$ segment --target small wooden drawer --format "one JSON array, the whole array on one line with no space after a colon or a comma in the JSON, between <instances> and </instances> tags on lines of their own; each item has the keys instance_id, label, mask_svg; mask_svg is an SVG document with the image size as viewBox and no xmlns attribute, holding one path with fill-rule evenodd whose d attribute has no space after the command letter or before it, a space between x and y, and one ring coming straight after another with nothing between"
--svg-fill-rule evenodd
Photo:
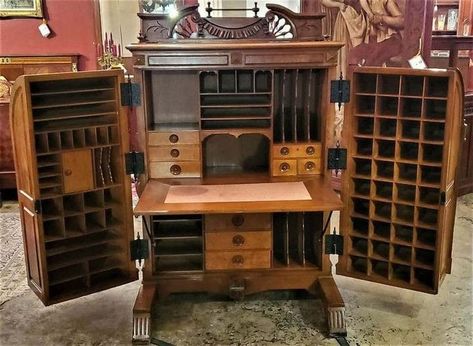
<instances>
[{"instance_id":1,"label":"small wooden drawer","mask_svg":"<svg viewBox=\"0 0 473 346\"><path fill-rule=\"evenodd\" d=\"M291 144L277 145L273 145L273 158L298 158L321 157L321 143L308 143L306 144Z\"/></svg>"},{"instance_id":2,"label":"small wooden drawer","mask_svg":"<svg viewBox=\"0 0 473 346\"><path fill-rule=\"evenodd\" d=\"M272 165L272 175L275 176L293 176L297 175L297 160L273 160Z\"/></svg>"},{"instance_id":3,"label":"small wooden drawer","mask_svg":"<svg viewBox=\"0 0 473 346\"><path fill-rule=\"evenodd\" d=\"M271 249L272 242L271 231L246 231L244 232L205 232L205 238L206 250L231 250L264 249Z\"/></svg>"},{"instance_id":4,"label":"small wooden drawer","mask_svg":"<svg viewBox=\"0 0 473 346\"><path fill-rule=\"evenodd\" d=\"M150 174L150 178L179 178L200 177L201 173L201 165L199 161L177 161L173 162L149 162Z\"/></svg>"},{"instance_id":5,"label":"small wooden drawer","mask_svg":"<svg viewBox=\"0 0 473 346\"><path fill-rule=\"evenodd\" d=\"M158 162L167 161L200 161L200 145L176 145L172 146L167 146L149 147L148 152L149 161L160 161Z\"/></svg>"},{"instance_id":6,"label":"small wooden drawer","mask_svg":"<svg viewBox=\"0 0 473 346\"><path fill-rule=\"evenodd\" d=\"M227 270L250 269L265 269L271 267L271 250L247 250L245 251L207 251L205 254L205 270Z\"/></svg>"},{"instance_id":7,"label":"small wooden drawer","mask_svg":"<svg viewBox=\"0 0 473 346\"><path fill-rule=\"evenodd\" d=\"M272 230L272 214L268 213L247 213L249 214L240 213L238 214L221 214L205 215L205 232L226 231L239 231Z\"/></svg>"},{"instance_id":8,"label":"small wooden drawer","mask_svg":"<svg viewBox=\"0 0 473 346\"><path fill-rule=\"evenodd\" d=\"M199 144L199 131L178 131L174 132L148 132L148 144L151 146L167 145L184 144Z\"/></svg>"},{"instance_id":9,"label":"small wooden drawer","mask_svg":"<svg viewBox=\"0 0 473 346\"><path fill-rule=\"evenodd\" d=\"M298 166L298 173L299 175L310 174L320 174L321 172L321 164L320 159L300 159L297 164Z\"/></svg>"}]
</instances>

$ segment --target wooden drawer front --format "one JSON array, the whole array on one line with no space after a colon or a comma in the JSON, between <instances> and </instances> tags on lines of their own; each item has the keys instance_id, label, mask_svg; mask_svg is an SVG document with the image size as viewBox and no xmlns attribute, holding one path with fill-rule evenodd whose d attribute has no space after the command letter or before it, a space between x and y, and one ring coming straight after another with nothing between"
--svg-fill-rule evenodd
<instances>
[{"instance_id":1,"label":"wooden drawer front","mask_svg":"<svg viewBox=\"0 0 473 346\"><path fill-rule=\"evenodd\" d=\"M272 230L272 214L266 213L252 213L250 214L225 214L205 215L205 232L220 231L239 231Z\"/></svg>"},{"instance_id":2,"label":"wooden drawer front","mask_svg":"<svg viewBox=\"0 0 473 346\"><path fill-rule=\"evenodd\" d=\"M187 177L200 177L201 166L199 162L193 162L178 161L174 162L149 162L150 174L150 178L172 178Z\"/></svg>"},{"instance_id":3,"label":"wooden drawer front","mask_svg":"<svg viewBox=\"0 0 473 346\"><path fill-rule=\"evenodd\" d=\"M320 174L321 172L321 163L320 159L300 159L297 164L298 166L298 173L299 175L303 175L308 174L306 175L315 174Z\"/></svg>"},{"instance_id":4,"label":"wooden drawer front","mask_svg":"<svg viewBox=\"0 0 473 346\"><path fill-rule=\"evenodd\" d=\"M160 161L158 162L167 161L200 161L200 145L177 145L173 146L169 146L149 147L148 156L150 161Z\"/></svg>"},{"instance_id":5,"label":"wooden drawer front","mask_svg":"<svg viewBox=\"0 0 473 346\"><path fill-rule=\"evenodd\" d=\"M199 144L199 131L178 131L174 132L148 132L148 144L151 146L167 145L186 144Z\"/></svg>"},{"instance_id":6,"label":"wooden drawer front","mask_svg":"<svg viewBox=\"0 0 473 346\"><path fill-rule=\"evenodd\" d=\"M270 268L271 264L271 250L248 250L244 251L209 251L205 253L205 270L227 270L250 269L263 269Z\"/></svg>"},{"instance_id":7,"label":"wooden drawer front","mask_svg":"<svg viewBox=\"0 0 473 346\"><path fill-rule=\"evenodd\" d=\"M271 249L272 242L271 231L247 231L243 232L205 232L205 244L206 250L230 250L253 249Z\"/></svg>"},{"instance_id":8,"label":"wooden drawer front","mask_svg":"<svg viewBox=\"0 0 473 346\"><path fill-rule=\"evenodd\" d=\"M273 158L283 159L288 158L310 158L315 157L320 158L321 154L321 143L309 143L307 144L299 144L295 145L293 144L277 145L273 145Z\"/></svg>"},{"instance_id":9,"label":"wooden drawer front","mask_svg":"<svg viewBox=\"0 0 473 346\"><path fill-rule=\"evenodd\" d=\"M297 175L297 160L273 160L272 173L273 176L293 176Z\"/></svg>"}]
</instances>

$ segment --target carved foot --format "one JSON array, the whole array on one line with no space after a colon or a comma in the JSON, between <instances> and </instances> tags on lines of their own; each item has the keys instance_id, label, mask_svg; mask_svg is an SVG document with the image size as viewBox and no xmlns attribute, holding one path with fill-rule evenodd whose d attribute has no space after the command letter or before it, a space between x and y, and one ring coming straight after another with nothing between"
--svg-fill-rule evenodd
<instances>
[{"instance_id":1,"label":"carved foot","mask_svg":"<svg viewBox=\"0 0 473 346\"><path fill-rule=\"evenodd\" d=\"M150 344L151 322L151 313L133 313L133 333L132 340L134 344Z\"/></svg>"},{"instance_id":2,"label":"carved foot","mask_svg":"<svg viewBox=\"0 0 473 346\"><path fill-rule=\"evenodd\" d=\"M327 316L328 331L330 336L333 337L346 336L347 334L345 316L345 307L344 303L334 279L330 276L331 277L325 277L319 278L319 285L324 303Z\"/></svg>"},{"instance_id":3,"label":"carved foot","mask_svg":"<svg viewBox=\"0 0 473 346\"><path fill-rule=\"evenodd\" d=\"M133 344L149 344L151 339L151 312L155 297L156 289L156 284L143 284L140 288L135 303L133 310L133 329L132 338Z\"/></svg>"}]
</instances>

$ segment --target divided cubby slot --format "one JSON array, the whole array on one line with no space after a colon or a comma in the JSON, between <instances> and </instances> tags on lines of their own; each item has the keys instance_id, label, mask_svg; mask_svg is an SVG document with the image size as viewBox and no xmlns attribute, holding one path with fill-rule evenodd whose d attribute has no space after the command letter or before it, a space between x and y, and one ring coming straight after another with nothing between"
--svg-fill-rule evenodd
<instances>
[{"instance_id":1,"label":"divided cubby slot","mask_svg":"<svg viewBox=\"0 0 473 346\"><path fill-rule=\"evenodd\" d=\"M64 219L65 229L65 233L66 237L73 237L86 232L86 225L84 215L80 214L81 215L69 216L65 217Z\"/></svg>"},{"instance_id":2,"label":"divided cubby slot","mask_svg":"<svg viewBox=\"0 0 473 346\"><path fill-rule=\"evenodd\" d=\"M322 264L322 239L321 235L323 227L323 213L319 212L305 212L301 213L273 213L273 240L274 258L278 263L278 265L289 266L315 266L320 268Z\"/></svg>"},{"instance_id":3,"label":"divided cubby slot","mask_svg":"<svg viewBox=\"0 0 473 346\"><path fill-rule=\"evenodd\" d=\"M394 168L394 163L392 162L375 160L376 172L376 177L380 178L391 179L393 178Z\"/></svg>"},{"instance_id":4,"label":"divided cubby slot","mask_svg":"<svg viewBox=\"0 0 473 346\"><path fill-rule=\"evenodd\" d=\"M377 156L383 158L394 158L395 152L395 141L380 140L376 140L377 148Z\"/></svg>"},{"instance_id":5,"label":"divided cubby slot","mask_svg":"<svg viewBox=\"0 0 473 346\"><path fill-rule=\"evenodd\" d=\"M350 263L351 271L358 273L367 274L368 266L368 262L367 258L360 257L354 256L350 256Z\"/></svg>"},{"instance_id":6,"label":"divided cubby slot","mask_svg":"<svg viewBox=\"0 0 473 346\"><path fill-rule=\"evenodd\" d=\"M420 193L419 194L419 198L420 202L428 204L439 205L440 201L440 189L436 188L420 187L419 189Z\"/></svg>"},{"instance_id":7,"label":"divided cubby slot","mask_svg":"<svg viewBox=\"0 0 473 346\"><path fill-rule=\"evenodd\" d=\"M424 81L424 77L422 76L403 76L402 79L403 79L402 86L401 94L403 95L412 96L423 96Z\"/></svg>"},{"instance_id":8,"label":"divided cubby slot","mask_svg":"<svg viewBox=\"0 0 473 346\"><path fill-rule=\"evenodd\" d=\"M352 230L357 233L367 236L368 236L369 230L369 221L366 219L354 217L351 217L352 226Z\"/></svg>"},{"instance_id":9,"label":"divided cubby slot","mask_svg":"<svg viewBox=\"0 0 473 346\"><path fill-rule=\"evenodd\" d=\"M372 139L358 138L355 139L356 143L356 154L358 155L362 155L371 156L372 154L372 149L373 143Z\"/></svg>"},{"instance_id":10,"label":"divided cubby slot","mask_svg":"<svg viewBox=\"0 0 473 346\"><path fill-rule=\"evenodd\" d=\"M85 214L85 225L87 232L95 232L104 229L104 228L113 226L111 220L106 220L106 211L99 211L95 212L89 212Z\"/></svg>"},{"instance_id":11,"label":"divided cubby slot","mask_svg":"<svg viewBox=\"0 0 473 346\"><path fill-rule=\"evenodd\" d=\"M200 92L203 93L217 93L218 91L218 76L216 72L210 71L200 72Z\"/></svg>"},{"instance_id":12,"label":"divided cubby slot","mask_svg":"<svg viewBox=\"0 0 473 346\"><path fill-rule=\"evenodd\" d=\"M446 113L447 101L445 100L430 99L426 99L424 108L425 108L424 114L426 119L431 119L444 120L446 116Z\"/></svg>"},{"instance_id":13,"label":"divided cubby slot","mask_svg":"<svg viewBox=\"0 0 473 346\"><path fill-rule=\"evenodd\" d=\"M400 201L409 202L415 202L416 194L416 187L413 185L409 185L403 184L397 183L399 184L396 184L397 195L397 199Z\"/></svg>"},{"instance_id":14,"label":"divided cubby slot","mask_svg":"<svg viewBox=\"0 0 473 346\"><path fill-rule=\"evenodd\" d=\"M355 160L354 158L355 166L355 173L358 175L370 176L371 174L371 160L367 159L360 159L356 158Z\"/></svg>"},{"instance_id":15,"label":"divided cubby slot","mask_svg":"<svg viewBox=\"0 0 473 346\"><path fill-rule=\"evenodd\" d=\"M82 213L84 209L84 203L83 196L82 194L78 194L76 195L67 195L63 196L64 213L66 216L75 214Z\"/></svg>"},{"instance_id":16,"label":"divided cubby slot","mask_svg":"<svg viewBox=\"0 0 473 346\"><path fill-rule=\"evenodd\" d=\"M353 250L352 254L356 254L366 256L368 255L368 242L367 240L363 238L351 237L351 247Z\"/></svg>"},{"instance_id":17,"label":"divided cubby slot","mask_svg":"<svg viewBox=\"0 0 473 346\"><path fill-rule=\"evenodd\" d=\"M55 198L53 199L47 199L41 200L41 211L43 218L43 220L61 217L63 214L63 204L61 199L59 198Z\"/></svg>"},{"instance_id":18,"label":"divided cubby slot","mask_svg":"<svg viewBox=\"0 0 473 346\"><path fill-rule=\"evenodd\" d=\"M424 285L430 289L434 287L434 271L419 268L415 268L414 270L414 274L415 282Z\"/></svg>"},{"instance_id":19,"label":"divided cubby slot","mask_svg":"<svg viewBox=\"0 0 473 346\"><path fill-rule=\"evenodd\" d=\"M415 257L416 263L423 265L429 266L433 266L435 261L435 252L433 251L424 249L416 248L415 251Z\"/></svg>"},{"instance_id":20,"label":"divided cubby slot","mask_svg":"<svg viewBox=\"0 0 473 346\"><path fill-rule=\"evenodd\" d=\"M398 245L394 245L394 249L393 258L396 261L401 262L405 262L409 264L411 263L412 249L411 247L404 246Z\"/></svg>"},{"instance_id":21,"label":"divided cubby slot","mask_svg":"<svg viewBox=\"0 0 473 346\"><path fill-rule=\"evenodd\" d=\"M360 179L353 179L355 192L358 195L370 196L370 180Z\"/></svg>"},{"instance_id":22,"label":"divided cubby slot","mask_svg":"<svg viewBox=\"0 0 473 346\"><path fill-rule=\"evenodd\" d=\"M254 80L253 71L249 70L238 70L237 73L237 92L253 92L254 90Z\"/></svg>"},{"instance_id":23,"label":"divided cubby slot","mask_svg":"<svg viewBox=\"0 0 473 346\"><path fill-rule=\"evenodd\" d=\"M362 199L358 198L352 198L353 205L353 209L355 213L366 216L369 216L369 212L370 206L369 200Z\"/></svg>"},{"instance_id":24,"label":"divided cubby slot","mask_svg":"<svg viewBox=\"0 0 473 346\"><path fill-rule=\"evenodd\" d=\"M444 123L432 122L423 122L423 139L429 141L442 141L444 140L445 130L445 125Z\"/></svg>"},{"instance_id":25,"label":"divided cubby slot","mask_svg":"<svg viewBox=\"0 0 473 346\"><path fill-rule=\"evenodd\" d=\"M52 240L64 238L65 234L64 221L61 217L61 219L56 219L43 221L43 228L45 236L45 241L47 242Z\"/></svg>"},{"instance_id":26,"label":"divided cubby slot","mask_svg":"<svg viewBox=\"0 0 473 346\"><path fill-rule=\"evenodd\" d=\"M396 218L397 220L405 222L412 223L414 222L414 207L409 205L397 204L395 206L396 214L395 212Z\"/></svg>"},{"instance_id":27,"label":"divided cubby slot","mask_svg":"<svg viewBox=\"0 0 473 346\"><path fill-rule=\"evenodd\" d=\"M442 171L441 167L421 166L421 181L422 183L433 184L440 184L441 180L441 175Z\"/></svg>"},{"instance_id":28,"label":"divided cubby slot","mask_svg":"<svg viewBox=\"0 0 473 346\"><path fill-rule=\"evenodd\" d=\"M388 199L392 199L393 192L393 188L392 183L385 182L381 181L376 181L374 182L375 188L375 196L378 197Z\"/></svg>"},{"instance_id":29,"label":"divided cubby slot","mask_svg":"<svg viewBox=\"0 0 473 346\"><path fill-rule=\"evenodd\" d=\"M176 216L159 217L157 216L153 217L153 237L156 239L168 239L175 238L184 239L189 238L202 237L202 215L180 215Z\"/></svg>"},{"instance_id":30,"label":"divided cubby slot","mask_svg":"<svg viewBox=\"0 0 473 346\"><path fill-rule=\"evenodd\" d=\"M448 87L449 79L446 77L427 77L427 88L426 95L424 96L433 97L447 97L448 95Z\"/></svg>"},{"instance_id":31,"label":"divided cubby slot","mask_svg":"<svg viewBox=\"0 0 473 346\"><path fill-rule=\"evenodd\" d=\"M399 147L400 145L400 158L406 160L408 160L417 161L418 157L419 145L418 143L406 142L400 142Z\"/></svg>"},{"instance_id":32,"label":"divided cubby slot","mask_svg":"<svg viewBox=\"0 0 473 346\"><path fill-rule=\"evenodd\" d=\"M372 243L373 255L382 258L389 261L389 257L390 247L389 243L380 241L371 241Z\"/></svg>"},{"instance_id":33,"label":"divided cubby slot","mask_svg":"<svg viewBox=\"0 0 473 346\"><path fill-rule=\"evenodd\" d=\"M219 92L222 93L232 93L236 92L236 71L234 70L226 70L222 71L219 71Z\"/></svg>"},{"instance_id":34,"label":"divided cubby slot","mask_svg":"<svg viewBox=\"0 0 473 346\"><path fill-rule=\"evenodd\" d=\"M92 191L84 193L84 201L85 209L88 211L96 209L100 209L104 208L105 204L104 197L104 190L95 190L97 191Z\"/></svg>"},{"instance_id":35,"label":"divided cubby slot","mask_svg":"<svg viewBox=\"0 0 473 346\"><path fill-rule=\"evenodd\" d=\"M322 90L321 86L323 82L324 70L306 69L290 69L286 70L274 70L274 127L274 143L318 141L321 139L321 128L322 121L321 108Z\"/></svg>"},{"instance_id":36,"label":"divided cubby slot","mask_svg":"<svg viewBox=\"0 0 473 346\"><path fill-rule=\"evenodd\" d=\"M378 75L378 91L377 89L378 94L398 95L399 93L400 80L400 76L396 75Z\"/></svg>"},{"instance_id":37,"label":"divided cubby slot","mask_svg":"<svg viewBox=\"0 0 473 346\"><path fill-rule=\"evenodd\" d=\"M272 88L272 73L269 71L256 71L255 76L255 91L258 92L270 92Z\"/></svg>"},{"instance_id":38,"label":"divided cubby slot","mask_svg":"<svg viewBox=\"0 0 473 346\"><path fill-rule=\"evenodd\" d=\"M443 146L439 145L427 144L422 144L422 157L423 161L428 162L437 163L441 163L443 159Z\"/></svg>"},{"instance_id":39,"label":"divided cubby slot","mask_svg":"<svg viewBox=\"0 0 473 346\"><path fill-rule=\"evenodd\" d=\"M391 211L392 207L390 203L376 201L373 202L374 206L374 214L378 217L388 219L392 218L391 217Z\"/></svg>"},{"instance_id":40,"label":"divided cubby slot","mask_svg":"<svg viewBox=\"0 0 473 346\"><path fill-rule=\"evenodd\" d=\"M359 93L368 93L372 94L376 93L377 85L377 75L375 74L371 74L357 73L355 79L356 83L356 87Z\"/></svg>"},{"instance_id":41,"label":"divided cubby slot","mask_svg":"<svg viewBox=\"0 0 473 346\"><path fill-rule=\"evenodd\" d=\"M433 226L437 226L438 220L438 210L434 209L422 208L418 207L418 223Z\"/></svg>"},{"instance_id":42,"label":"divided cubby slot","mask_svg":"<svg viewBox=\"0 0 473 346\"><path fill-rule=\"evenodd\" d=\"M401 123L401 134L403 139L417 139L419 138L420 130L420 122L418 121L403 120Z\"/></svg>"},{"instance_id":43,"label":"divided cubby slot","mask_svg":"<svg viewBox=\"0 0 473 346\"><path fill-rule=\"evenodd\" d=\"M392 263L392 277L393 279L402 281L406 283L410 283L411 274L411 267L405 265Z\"/></svg>"},{"instance_id":44,"label":"divided cubby slot","mask_svg":"<svg viewBox=\"0 0 473 346\"><path fill-rule=\"evenodd\" d=\"M363 135L371 135L373 134L374 124L374 118L370 117L362 117L356 116L358 117L355 117L356 124L355 125L355 133Z\"/></svg>"},{"instance_id":45,"label":"divided cubby slot","mask_svg":"<svg viewBox=\"0 0 473 346\"><path fill-rule=\"evenodd\" d=\"M415 183L417 178L417 165L411 164L399 163L397 164L398 168L398 171L399 179L410 182Z\"/></svg>"},{"instance_id":46,"label":"divided cubby slot","mask_svg":"<svg viewBox=\"0 0 473 346\"><path fill-rule=\"evenodd\" d=\"M398 98L396 97L386 97L378 96L377 99L377 108L378 106L377 114L381 115L390 116L396 116L398 113Z\"/></svg>"},{"instance_id":47,"label":"divided cubby slot","mask_svg":"<svg viewBox=\"0 0 473 346\"><path fill-rule=\"evenodd\" d=\"M394 137L396 136L397 126L397 121L393 119L385 119L379 118L377 119L378 127L378 135L385 137Z\"/></svg>"},{"instance_id":48,"label":"divided cubby slot","mask_svg":"<svg viewBox=\"0 0 473 346\"><path fill-rule=\"evenodd\" d=\"M30 89L32 94L46 96L45 94L50 94L57 97L62 94L67 95L74 93L96 93L102 91L107 91L115 88L115 77L109 77L99 76L101 77L75 78L60 80L54 80L34 82L30 83Z\"/></svg>"},{"instance_id":49,"label":"divided cubby slot","mask_svg":"<svg viewBox=\"0 0 473 346\"><path fill-rule=\"evenodd\" d=\"M375 105L376 97L374 96L361 95L357 95L356 100L356 114L365 114L374 115L375 111Z\"/></svg>"},{"instance_id":50,"label":"divided cubby slot","mask_svg":"<svg viewBox=\"0 0 473 346\"><path fill-rule=\"evenodd\" d=\"M416 229L417 241L417 245L429 246L430 247L435 248L436 244L436 231L428 229L417 227Z\"/></svg>"},{"instance_id":51,"label":"divided cubby slot","mask_svg":"<svg viewBox=\"0 0 473 346\"><path fill-rule=\"evenodd\" d=\"M402 98L401 101L401 109L400 116L406 118L420 118L422 114L422 99L414 98Z\"/></svg>"},{"instance_id":52,"label":"divided cubby slot","mask_svg":"<svg viewBox=\"0 0 473 346\"><path fill-rule=\"evenodd\" d=\"M412 243L413 239L413 227L404 225L394 224L394 239L397 241Z\"/></svg>"},{"instance_id":53,"label":"divided cubby slot","mask_svg":"<svg viewBox=\"0 0 473 346\"><path fill-rule=\"evenodd\" d=\"M373 226L373 231L375 236L379 238L382 238L388 241L390 240L391 228L391 227L390 223L382 222L378 221L374 221L372 222Z\"/></svg>"},{"instance_id":54,"label":"divided cubby slot","mask_svg":"<svg viewBox=\"0 0 473 346\"><path fill-rule=\"evenodd\" d=\"M378 275L384 278L388 278L389 270L389 266L388 262L384 261L376 260L370 260L371 264L372 272L372 274L377 275Z\"/></svg>"}]
</instances>

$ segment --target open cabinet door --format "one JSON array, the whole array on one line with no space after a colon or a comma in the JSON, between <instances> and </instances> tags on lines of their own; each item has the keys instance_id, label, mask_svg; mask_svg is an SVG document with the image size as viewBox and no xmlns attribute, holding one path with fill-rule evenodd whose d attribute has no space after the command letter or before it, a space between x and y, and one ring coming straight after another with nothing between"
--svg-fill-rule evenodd
<instances>
[{"instance_id":1,"label":"open cabinet door","mask_svg":"<svg viewBox=\"0 0 473 346\"><path fill-rule=\"evenodd\" d=\"M461 137L461 123L463 108L463 88L460 73L452 70L416 70L400 68L365 68L355 68L352 81L352 100L345 114L344 138L347 142L349 159L343 182L342 198L346 207L341 215L341 231L344 236L345 251L337 266L337 272L342 275L430 293L437 293L439 285L446 273L450 273L452 243L456 201L455 174Z\"/></svg>"},{"instance_id":2,"label":"open cabinet door","mask_svg":"<svg viewBox=\"0 0 473 346\"><path fill-rule=\"evenodd\" d=\"M133 237L130 178L125 174L125 153L128 147L128 138L126 114L120 104L120 84L123 80L122 70L22 76L16 81L12 95L11 119L17 177L17 181L28 281L30 286L45 304L51 304L119 285L136 279L136 270L129 254L129 242Z\"/></svg>"}]
</instances>

